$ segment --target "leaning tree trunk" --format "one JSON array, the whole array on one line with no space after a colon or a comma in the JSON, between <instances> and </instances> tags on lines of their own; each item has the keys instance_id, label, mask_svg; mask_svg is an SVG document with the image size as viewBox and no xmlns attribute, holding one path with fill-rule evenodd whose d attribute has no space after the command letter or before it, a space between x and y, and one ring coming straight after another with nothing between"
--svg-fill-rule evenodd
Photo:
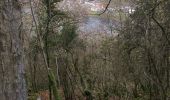
<instances>
[{"instance_id":1,"label":"leaning tree trunk","mask_svg":"<svg viewBox=\"0 0 170 100\"><path fill-rule=\"evenodd\" d=\"M21 42L22 33L21 28L22 30L21 11L20 5L18 1L19 0L0 0L0 100L26 100L26 92L24 76L24 68L23 57L22 40Z\"/></svg>"}]
</instances>

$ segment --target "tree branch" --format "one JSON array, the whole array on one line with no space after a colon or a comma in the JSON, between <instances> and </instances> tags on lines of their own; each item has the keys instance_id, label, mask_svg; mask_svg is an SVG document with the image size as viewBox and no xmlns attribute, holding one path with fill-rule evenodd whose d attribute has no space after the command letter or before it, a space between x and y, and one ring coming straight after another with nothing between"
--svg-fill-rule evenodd
<instances>
[{"instance_id":1,"label":"tree branch","mask_svg":"<svg viewBox=\"0 0 170 100\"><path fill-rule=\"evenodd\" d=\"M100 15L104 14L107 10L112 0L109 0L109 1L106 7L105 6L105 10L98 15Z\"/></svg>"}]
</instances>

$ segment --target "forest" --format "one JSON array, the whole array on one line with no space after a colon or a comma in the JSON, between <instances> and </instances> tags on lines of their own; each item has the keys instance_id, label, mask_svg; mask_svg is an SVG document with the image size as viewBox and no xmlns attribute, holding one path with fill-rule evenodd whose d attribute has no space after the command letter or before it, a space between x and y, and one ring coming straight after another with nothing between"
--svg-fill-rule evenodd
<instances>
[{"instance_id":1,"label":"forest","mask_svg":"<svg viewBox=\"0 0 170 100\"><path fill-rule=\"evenodd\" d=\"M170 100L170 0L0 0L0 100Z\"/></svg>"}]
</instances>

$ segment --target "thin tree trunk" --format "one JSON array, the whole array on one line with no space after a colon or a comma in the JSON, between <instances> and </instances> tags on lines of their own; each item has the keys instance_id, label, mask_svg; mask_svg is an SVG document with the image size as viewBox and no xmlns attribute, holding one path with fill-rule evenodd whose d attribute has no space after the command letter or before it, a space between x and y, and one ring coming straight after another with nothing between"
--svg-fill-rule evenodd
<instances>
[{"instance_id":1,"label":"thin tree trunk","mask_svg":"<svg viewBox=\"0 0 170 100\"><path fill-rule=\"evenodd\" d=\"M60 87L60 80L59 71L59 67L57 57L56 55L56 59L55 57L56 61L57 73L58 86Z\"/></svg>"}]
</instances>

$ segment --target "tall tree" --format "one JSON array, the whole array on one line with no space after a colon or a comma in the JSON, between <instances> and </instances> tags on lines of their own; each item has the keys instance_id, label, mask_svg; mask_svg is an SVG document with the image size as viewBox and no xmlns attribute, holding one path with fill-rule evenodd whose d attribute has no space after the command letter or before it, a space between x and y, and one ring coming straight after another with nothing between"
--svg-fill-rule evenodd
<instances>
[{"instance_id":1,"label":"tall tree","mask_svg":"<svg viewBox=\"0 0 170 100\"><path fill-rule=\"evenodd\" d=\"M0 82L0 96L1 100L26 100L26 89L24 75L24 69L23 54L22 35L22 26L21 13L21 9L20 4L18 0L1 0L0 5Z\"/></svg>"}]
</instances>

